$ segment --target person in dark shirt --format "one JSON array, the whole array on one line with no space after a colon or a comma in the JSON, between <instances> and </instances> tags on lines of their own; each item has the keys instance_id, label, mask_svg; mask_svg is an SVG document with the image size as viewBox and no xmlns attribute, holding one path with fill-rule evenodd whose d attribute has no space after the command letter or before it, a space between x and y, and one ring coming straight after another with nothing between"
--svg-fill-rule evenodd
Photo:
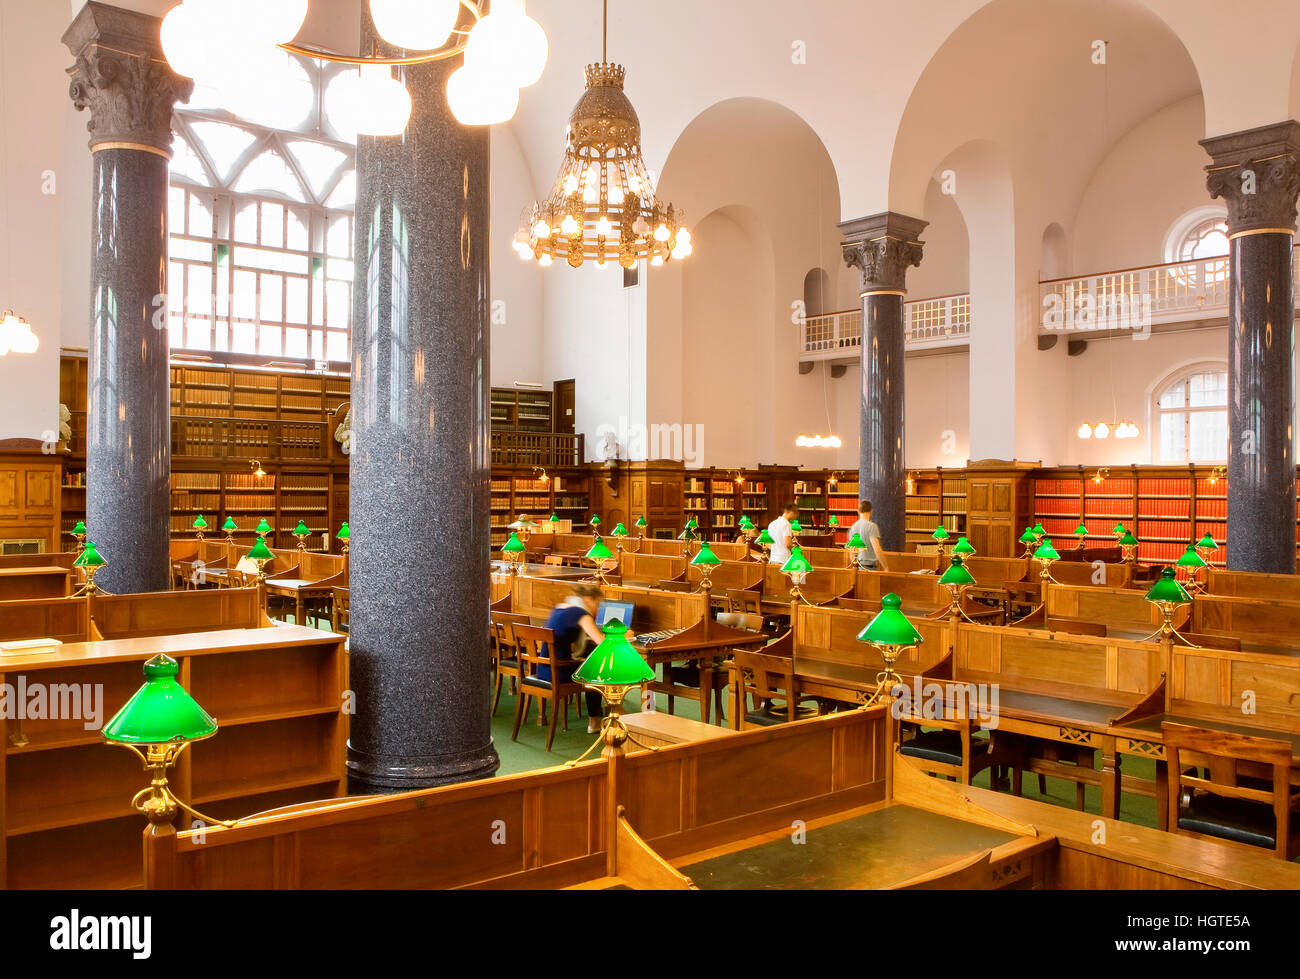
<instances>
[{"instance_id":1,"label":"person in dark shirt","mask_svg":"<svg viewBox=\"0 0 1300 979\"><path fill-rule=\"evenodd\" d=\"M545 628L551 630L555 638L556 655L559 660L576 659L575 651L582 649L588 639L594 645L602 642L605 636L594 620L602 597L599 585L585 582L576 585L573 596L552 610L545 623ZM600 732L600 720L603 715L603 700L599 694L588 690L585 695L589 719L588 734ZM548 665L538 666L537 677L543 680L551 680L551 672ZM570 680L576 666L562 670L561 681ZM549 654L548 644L543 643L539 652L544 656ZM627 639L635 639L634 635L629 631Z\"/></svg>"}]
</instances>

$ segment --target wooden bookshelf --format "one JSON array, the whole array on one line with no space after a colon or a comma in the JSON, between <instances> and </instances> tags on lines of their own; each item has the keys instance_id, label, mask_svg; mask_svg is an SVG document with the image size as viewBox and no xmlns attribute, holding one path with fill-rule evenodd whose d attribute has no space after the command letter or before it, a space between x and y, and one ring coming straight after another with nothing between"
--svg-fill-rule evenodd
<instances>
[{"instance_id":1,"label":"wooden bookshelf","mask_svg":"<svg viewBox=\"0 0 1300 979\"><path fill-rule=\"evenodd\" d=\"M180 669L178 680L222 725L215 736L192 746L169 773L176 794L217 818L248 815L273 806L345 794L347 719L342 707L348 668L341 637L288 626L272 636L264 630L175 637L165 640ZM128 888L141 886L141 834L146 821L128 805L133 795L148 783L138 759L126 749L104 744L100 732L79 719L0 719L0 842L0 886L12 888ZM101 684L103 721L143 683L141 668L159 642L127 639L108 643L64 645L57 655L25 657L20 669L28 684ZM180 813L177 827L190 828L190 817Z\"/></svg>"}]
</instances>

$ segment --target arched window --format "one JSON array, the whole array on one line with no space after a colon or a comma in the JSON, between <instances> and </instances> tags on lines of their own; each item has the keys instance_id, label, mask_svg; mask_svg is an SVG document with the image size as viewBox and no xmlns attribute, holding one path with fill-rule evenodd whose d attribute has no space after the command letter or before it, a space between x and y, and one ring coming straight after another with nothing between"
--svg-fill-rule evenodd
<instances>
[{"instance_id":1,"label":"arched window","mask_svg":"<svg viewBox=\"0 0 1300 979\"><path fill-rule=\"evenodd\" d=\"M1222 205L1206 205L1189 210L1171 225L1165 236L1163 250L1165 263L1176 263L1207 259L1228 255L1229 249L1226 210Z\"/></svg>"},{"instance_id":2,"label":"arched window","mask_svg":"<svg viewBox=\"0 0 1300 979\"><path fill-rule=\"evenodd\" d=\"M1155 390L1152 409L1153 414L1151 430L1158 443L1158 463L1221 462L1226 461L1228 424L1227 413L1228 379L1226 367L1220 364L1202 364L1181 371Z\"/></svg>"},{"instance_id":3,"label":"arched window","mask_svg":"<svg viewBox=\"0 0 1300 979\"><path fill-rule=\"evenodd\" d=\"M350 360L349 336L352 300L355 181L355 134L340 131L322 110L322 93L342 69L285 54L283 83L258 93L216 92L200 85L189 104L176 111L169 209L169 307L171 349L208 353L230 362L300 362L304 368L324 362L345 366ZM216 105L240 106L239 116Z\"/></svg>"}]
</instances>

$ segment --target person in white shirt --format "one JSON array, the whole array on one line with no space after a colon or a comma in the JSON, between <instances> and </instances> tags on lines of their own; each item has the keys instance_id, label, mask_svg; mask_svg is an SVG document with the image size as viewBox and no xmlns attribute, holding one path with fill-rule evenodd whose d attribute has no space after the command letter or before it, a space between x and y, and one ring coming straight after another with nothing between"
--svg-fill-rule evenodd
<instances>
[{"instance_id":1,"label":"person in white shirt","mask_svg":"<svg viewBox=\"0 0 1300 979\"><path fill-rule=\"evenodd\" d=\"M880 529L871 519L873 507L871 502L863 500L859 505L859 518L851 527L849 531L850 541L854 534L859 534L867 547L858 551L858 563L860 567L870 570L888 571L888 568L880 538Z\"/></svg>"},{"instance_id":2,"label":"person in white shirt","mask_svg":"<svg viewBox=\"0 0 1300 979\"><path fill-rule=\"evenodd\" d=\"M798 504L792 501L784 504L781 515L769 524L767 530L774 543L770 545L769 562L782 566L790 557L794 536L791 520L797 519L799 512Z\"/></svg>"}]
</instances>

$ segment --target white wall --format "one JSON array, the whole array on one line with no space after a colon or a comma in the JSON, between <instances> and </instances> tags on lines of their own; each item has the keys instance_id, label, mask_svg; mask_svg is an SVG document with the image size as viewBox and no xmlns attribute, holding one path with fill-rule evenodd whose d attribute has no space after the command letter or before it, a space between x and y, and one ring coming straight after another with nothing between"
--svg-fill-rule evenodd
<instances>
[{"instance_id":1,"label":"white wall","mask_svg":"<svg viewBox=\"0 0 1300 979\"><path fill-rule=\"evenodd\" d=\"M523 209L531 206L538 196L511 124L491 128L491 292L494 308L491 332L491 384L508 387L519 381L540 382L548 386L554 378L544 373L543 338L543 288L545 271L534 261L522 261L511 246Z\"/></svg>"}]
</instances>

